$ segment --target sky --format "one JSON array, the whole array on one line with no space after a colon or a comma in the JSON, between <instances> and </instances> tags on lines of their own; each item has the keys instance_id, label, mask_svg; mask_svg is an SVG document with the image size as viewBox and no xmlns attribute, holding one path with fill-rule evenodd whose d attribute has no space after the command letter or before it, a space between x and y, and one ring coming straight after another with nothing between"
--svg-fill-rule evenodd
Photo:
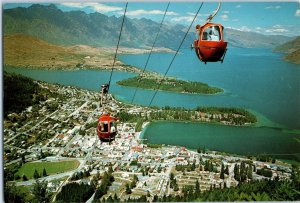
<instances>
[{"instance_id":1,"label":"sky","mask_svg":"<svg viewBox=\"0 0 300 203\"><path fill-rule=\"evenodd\" d=\"M222 24L226 29L228 27L239 30L256 32L268 35L275 35L300 36L300 2L293 1L277 2L276 1L270 2L243 2L222 2L220 10L212 21L213 22ZM126 2L95 2L89 3L82 1L74 1L76 2L54 3L58 8L64 11L80 10L89 13L99 12L109 16L123 16ZM147 18L159 22L161 21L165 12L168 2L156 2L130 2L129 0L126 16L130 18ZM165 23L183 24L184 25L189 26L194 17L195 14L202 2L177 2L171 1L165 21ZM212 13L218 6L218 2L204 2L199 14L195 21L194 25L204 23L208 15ZM25 7L29 7L32 3L4 3L3 8L6 9L20 6ZM47 5L49 1L42 3Z\"/></svg>"}]
</instances>

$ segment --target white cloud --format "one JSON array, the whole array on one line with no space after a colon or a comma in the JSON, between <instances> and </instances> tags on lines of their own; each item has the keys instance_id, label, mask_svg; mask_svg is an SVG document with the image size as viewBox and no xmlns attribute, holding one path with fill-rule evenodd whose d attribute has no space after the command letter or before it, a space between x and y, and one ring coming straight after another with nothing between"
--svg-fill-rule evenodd
<instances>
[{"instance_id":1,"label":"white cloud","mask_svg":"<svg viewBox=\"0 0 300 203\"><path fill-rule=\"evenodd\" d=\"M241 8L241 5L237 5L236 8Z\"/></svg>"},{"instance_id":2,"label":"white cloud","mask_svg":"<svg viewBox=\"0 0 300 203\"><path fill-rule=\"evenodd\" d=\"M231 12L227 11L223 11L224 14L229 14Z\"/></svg>"},{"instance_id":3,"label":"white cloud","mask_svg":"<svg viewBox=\"0 0 300 203\"><path fill-rule=\"evenodd\" d=\"M259 27L254 28L259 31L259 30L263 30L261 29L263 28Z\"/></svg>"},{"instance_id":4,"label":"white cloud","mask_svg":"<svg viewBox=\"0 0 300 203\"><path fill-rule=\"evenodd\" d=\"M241 31L245 31L248 32L252 30L246 26L243 26L240 28Z\"/></svg>"},{"instance_id":5,"label":"white cloud","mask_svg":"<svg viewBox=\"0 0 300 203\"><path fill-rule=\"evenodd\" d=\"M187 15L191 15L193 16L197 13L188 12L187 11Z\"/></svg>"},{"instance_id":6,"label":"white cloud","mask_svg":"<svg viewBox=\"0 0 300 203\"><path fill-rule=\"evenodd\" d=\"M282 7L280 6L267 6L269 7L265 7L265 9L280 9Z\"/></svg>"},{"instance_id":7,"label":"white cloud","mask_svg":"<svg viewBox=\"0 0 300 203\"><path fill-rule=\"evenodd\" d=\"M225 15L221 15L221 19L224 21L227 21L228 19L228 15L224 14Z\"/></svg>"},{"instance_id":8,"label":"white cloud","mask_svg":"<svg viewBox=\"0 0 300 203\"><path fill-rule=\"evenodd\" d=\"M296 17L300 17L300 9L297 9L295 15Z\"/></svg>"},{"instance_id":9,"label":"white cloud","mask_svg":"<svg viewBox=\"0 0 300 203\"><path fill-rule=\"evenodd\" d=\"M231 27L225 27L227 28L236 30L240 31L244 31L248 32L252 30L246 26L243 26L239 28Z\"/></svg>"},{"instance_id":10,"label":"white cloud","mask_svg":"<svg viewBox=\"0 0 300 203\"><path fill-rule=\"evenodd\" d=\"M175 22L182 22L183 21L188 22L192 22L194 18L193 16L182 16L180 17L175 17L170 19L170 21Z\"/></svg>"},{"instance_id":11,"label":"white cloud","mask_svg":"<svg viewBox=\"0 0 300 203\"><path fill-rule=\"evenodd\" d=\"M266 33L272 33L276 34L281 33L285 33L289 32L289 31L286 26L283 26L278 24L273 26L272 27L265 30Z\"/></svg>"},{"instance_id":12,"label":"white cloud","mask_svg":"<svg viewBox=\"0 0 300 203\"><path fill-rule=\"evenodd\" d=\"M269 29L265 30L265 32L270 33L275 33L273 34L280 33L285 33L290 32L286 29L282 28L279 28L275 29Z\"/></svg>"},{"instance_id":13,"label":"white cloud","mask_svg":"<svg viewBox=\"0 0 300 203\"><path fill-rule=\"evenodd\" d=\"M128 11L127 10L126 15L131 16L147 15L162 15L166 12L165 11L157 10L151 10L147 11L142 9L137 9L139 10ZM175 12L169 11L171 12L167 12L166 15L179 15ZM118 14L122 14L121 12Z\"/></svg>"},{"instance_id":14,"label":"white cloud","mask_svg":"<svg viewBox=\"0 0 300 203\"><path fill-rule=\"evenodd\" d=\"M124 10L124 8L115 6L110 6L100 3L62 3L60 4L68 7L83 8L90 8L94 10L95 11L105 13L116 11Z\"/></svg>"},{"instance_id":15,"label":"white cloud","mask_svg":"<svg viewBox=\"0 0 300 203\"><path fill-rule=\"evenodd\" d=\"M239 21L239 19L232 19L233 22L235 22Z\"/></svg>"}]
</instances>

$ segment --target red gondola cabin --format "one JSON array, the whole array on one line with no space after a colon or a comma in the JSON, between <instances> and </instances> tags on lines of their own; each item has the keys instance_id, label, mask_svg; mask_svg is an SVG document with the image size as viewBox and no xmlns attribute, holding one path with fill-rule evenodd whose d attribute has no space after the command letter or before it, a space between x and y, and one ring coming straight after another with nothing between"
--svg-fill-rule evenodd
<instances>
[{"instance_id":1,"label":"red gondola cabin","mask_svg":"<svg viewBox=\"0 0 300 203\"><path fill-rule=\"evenodd\" d=\"M114 140L115 137L117 133L117 127L116 123L117 119L113 117L108 114L104 114L102 115L101 115L98 121L97 132L98 136L101 141L109 141Z\"/></svg>"},{"instance_id":2,"label":"red gondola cabin","mask_svg":"<svg viewBox=\"0 0 300 203\"><path fill-rule=\"evenodd\" d=\"M200 60L206 63L207 62L216 62L220 61L223 62L225 56L227 44L228 43L224 41L223 31L223 27L221 24L207 23L205 25L201 27L198 24L196 28L198 31L198 39L194 40L194 47L197 55Z\"/></svg>"}]
</instances>

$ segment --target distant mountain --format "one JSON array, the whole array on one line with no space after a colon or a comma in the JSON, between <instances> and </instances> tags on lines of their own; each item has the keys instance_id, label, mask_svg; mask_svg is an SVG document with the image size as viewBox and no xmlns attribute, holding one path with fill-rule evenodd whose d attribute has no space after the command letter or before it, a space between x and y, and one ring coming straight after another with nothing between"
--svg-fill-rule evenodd
<instances>
[{"instance_id":1,"label":"distant mountain","mask_svg":"<svg viewBox=\"0 0 300 203\"><path fill-rule=\"evenodd\" d=\"M118 38L122 17L117 18L116 16L109 17L100 13L95 13L87 14L81 11L77 11L63 12L52 4L47 6L35 4L27 8L21 8L5 9L3 12L3 28L4 34L22 33L33 36L53 44L68 45L73 45L80 44L94 46L115 46ZM144 48L151 47L154 39L159 29L159 23L144 18L140 19L134 19L126 18L122 35L121 46ZM271 48L292 39L282 36L268 36L252 32L246 32L230 29L226 29L226 34L229 46L246 47L264 47ZM165 23L162 27L161 32L157 41L156 46L176 49L181 41L187 29L186 26L169 24ZM184 46L188 48L193 41L195 36L195 32L190 32L186 38Z\"/></svg>"},{"instance_id":2,"label":"distant mountain","mask_svg":"<svg viewBox=\"0 0 300 203\"><path fill-rule=\"evenodd\" d=\"M276 47L275 48L273 51L278 52L288 53L287 54L284 58L286 60L293 63L300 64L300 36L297 37L297 38L293 40L280 45Z\"/></svg>"},{"instance_id":3,"label":"distant mountain","mask_svg":"<svg viewBox=\"0 0 300 203\"><path fill-rule=\"evenodd\" d=\"M254 47L261 48L259 47L266 48L272 48L293 39L292 37L289 37L281 35L265 35L254 32L250 32L242 31L237 30L228 28L227 30L225 27L225 33L226 33L225 37L227 36L228 43L232 46L243 47L252 48L250 47Z\"/></svg>"},{"instance_id":4,"label":"distant mountain","mask_svg":"<svg viewBox=\"0 0 300 203\"><path fill-rule=\"evenodd\" d=\"M295 51L300 49L300 37L299 35L296 39L289 41L280 45L276 47L275 47L273 51L277 52L290 53L291 53Z\"/></svg>"}]
</instances>

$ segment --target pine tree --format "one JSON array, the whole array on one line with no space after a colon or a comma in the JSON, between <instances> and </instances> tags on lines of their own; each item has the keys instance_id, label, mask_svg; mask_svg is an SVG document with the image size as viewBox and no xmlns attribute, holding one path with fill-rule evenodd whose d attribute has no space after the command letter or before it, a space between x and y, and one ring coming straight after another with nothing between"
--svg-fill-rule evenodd
<instances>
[{"instance_id":1,"label":"pine tree","mask_svg":"<svg viewBox=\"0 0 300 203\"><path fill-rule=\"evenodd\" d=\"M224 164L222 163L220 175L221 180L222 179L224 179L224 172L225 174L224 169Z\"/></svg>"},{"instance_id":2,"label":"pine tree","mask_svg":"<svg viewBox=\"0 0 300 203\"><path fill-rule=\"evenodd\" d=\"M253 177L252 173L253 169L252 170L252 165L249 165L248 169L247 174L248 179L252 179Z\"/></svg>"},{"instance_id":3,"label":"pine tree","mask_svg":"<svg viewBox=\"0 0 300 203\"><path fill-rule=\"evenodd\" d=\"M47 173L45 168L44 167L42 175L45 177L46 175L47 177Z\"/></svg>"},{"instance_id":4,"label":"pine tree","mask_svg":"<svg viewBox=\"0 0 300 203\"><path fill-rule=\"evenodd\" d=\"M229 175L229 169L228 165L226 165L225 174Z\"/></svg>"},{"instance_id":5,"label":"pine tree","mask_svg":"<svg viewBox=\"0 0 300 203\"><path fill-rule=\"evenodd\" d=\"M200 194L201 190L200 192L200 185L198 181L198 178L195 185L195 193L196 195Z\"/></svg>"},{"instance_id":6,"label":"pine tree","mask_svg":"<svg viewBox=\"0 0 300 203\"><path fill-rule=\"evenodd\" d=\"M35 169L33 176L34 179L38 179L40 176L37 170Z\"/></svg>"},{"instance_id":7,"label":"pine tree","mask_svg":"<svg viewBox=\"0 0 300 203\"><path fill-rule=\"evenodd\" d=\"M24 180L22 181L27 181L28 179L26 175L24 174L22 178Z\"/></svg>"}]
</instances>

